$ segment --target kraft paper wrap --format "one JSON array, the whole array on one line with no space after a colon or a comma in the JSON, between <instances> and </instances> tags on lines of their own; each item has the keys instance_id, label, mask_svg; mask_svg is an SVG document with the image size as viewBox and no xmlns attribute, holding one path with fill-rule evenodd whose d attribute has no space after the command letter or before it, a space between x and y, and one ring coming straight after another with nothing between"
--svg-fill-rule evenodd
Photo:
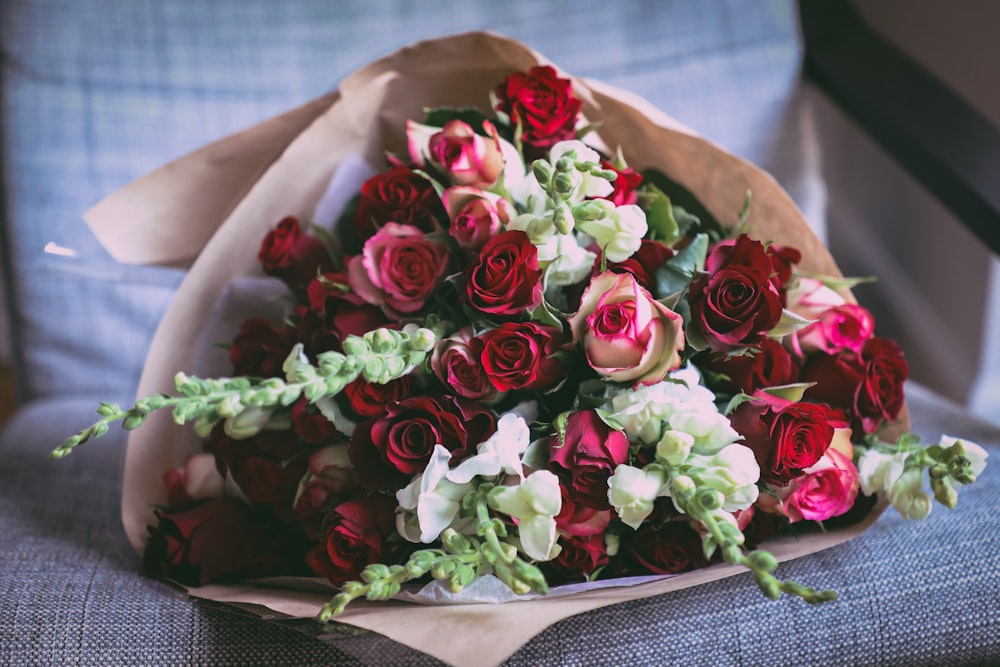
<instances>
[{"instance_id":1,"label":"kraft paper wrap","mask_svg":"<svg viewBox=\"0 0 1000 667\"><path fill-rule=\"evenodd\" d=\"M486 33L471 33L412 45L370 65L343 80L340 90L178 159L109 196L87 213L86 220L111 254L120 262L190 265L189 271L153 338L139 386L139 396L172 391L176 371L191 372L201 325L228 283L236 277L261 273L256 258L261 238L286 214L308 218L337 167L347 156L357 153L374 165L382 164L385 151L405 153L405 119L420 119L426 106L487 106L489 90L510 73L548 62L540 55L513 40ZM595 81L574 79L574 89L588 121L601 123L597 133L606 147L621 147L631 167L657 167L688 188L718 220L735 220L747 191L752 191L751 218L753 235L801 249L801 270L840 276L836 264L789 197L768 174L712 145L638 97ZM510 603L426 606L403 603L353 603L339 621L374 631L454 665L499 663L551 624L575 614L629 600L661 594L737 574L742 569L721 565L636 586L606 588L562 597ZM164 502L163 474L199 448L189 429L176 428L168 413L157 413L129 437L121 508L124 527L133 546L142 552L155 504ZM313 617L330 595L248 585L209 585L188 590L194 596L233 604L265 616ZM846 529L797 539L777 540L766 545L781 562L828 548L862 533L877 517L882 506L860 523Z\"/></svg>"}]
</instances>

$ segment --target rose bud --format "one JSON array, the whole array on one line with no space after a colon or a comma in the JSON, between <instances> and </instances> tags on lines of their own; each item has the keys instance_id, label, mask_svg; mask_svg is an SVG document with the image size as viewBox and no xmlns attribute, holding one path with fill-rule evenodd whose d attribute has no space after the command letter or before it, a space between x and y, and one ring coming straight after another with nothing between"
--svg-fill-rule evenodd
<instances>
[{"instance_id":1,"label":"rose bud","mask_svg":"<svg viewBox=\"0 0 1000 667\"><path fill-rule=\"evenodd\" d=\"M655 300L650 293L639 285L633 275L606 272L593 278L582 297L579 309L569 320L576 342L582 341L588 362L597 373L612 381L639 384L654 384L661 381L668 371L678 368L681 362L680 353L684 347L683 321L681 316Z\"/></svg>"},{"instance_id":2,"label":"rose bud","mask_svg":"<svg viewBox=\"0 0 1000 667\"><path fill-rule=\"evenodd\" d=\"M303 232L297 219L290 216L281 220L275 229L269 232L263 240L257 257L265 273L282 279L292 290L302 290L320 272L332 270L333 266L328 250L321 240Z\"/></svg>"},{"instance_id":3,"label":"rose bud","mask_svg":"<svg viewBox=\"0 0 1000 667\"><path fill-rule=\"evenodd\" d=\"M329 511L331 502L353 490L359 485L349 458L346 443L325 446L309 456L308 469L299 486L293 505L296 514L303 517L319 512Z\"/></svg>"},{"instance_id":4,"label":"rose bud","mask_svg":"<svg viewBox=\"0 0 1000 667\"><path fill-rule=\"evenodd\" d=\"M411 376L407 375L383 384L366 381L364 378L358 378L345 386L342 395L346 400L351 412L359 418L364 419L381 416L385 411L385 406L389 403L402 400L410 395L412 382Z\"/></svg>"},{"instance_id":5,"label":"rose bud","mask_svg":"<svg viewBox=\"0 0 1000 667\"><path fill-rule=\"evenodd\" d=\"M348 277L351 288L368 303L380 306L388 317L398 320L419 312L442 285L450 263L450 256L444 245L427 239L416 227L389 222L365 242L362 255L350 259L348 263Z\"/></svg>"},{"instance_id":6,"label":"rose bud","mask_svg":"<svg viewBox=\"0 0 1000 667\"><path fill-rule=\"evenodd\" d=\"M842 296L816 279L800 278L797 283L788 293L788 309L803 318L815 322L794 333L791 338L791 345L800 356L818 350L833 354L845 349L857 353L868 339L874 335L874 319L870 312L860 305L848 303Z\"/></svg>"},{"instance_id":7,"label":"rose bud","mask_svg":"<svg viewBox=\"0 0 1000 667\"><path fill-rule=\"evenodd\" d=\"M324 442L332 436L336 431L334 424L321 413L318 408L303 396L293 405L291 418L293 431L305 442L311 444L319 444Z\"/></svg>"},{"instance_id":8,"label":"rose bud","mask_svg":"<svg viewBox=\"0 0 1000 667\"><path fill-rule=\"evenodd\" d=\"M512 211L509 203L500 196L471 187L462 186L449 188L442 194L442 200L451 223L449 229L449 233L463 249L478 252L490 238L496 236L511 219Z\"/></svg>"},{"instance_id":9,"label":"rose bud","mask_svg":"<svg viewBox=\"0 0 1000 667\"><path fill-rule=\"evenodd\" d=\"M519 72L509 75L495 90L495 110L508 119L512 127L521 126L522 132L520 139L530 157L539 157L558 141L574 139L581 102L573 96L571 80L558 77L554 68L547 66L534 66L527 73Z\"/></svg>"},{"instance_id":10,"label":"rose bud","mask_svg":"<svg viewBox=\"0 0 1000 667\"><path fill-rule=\"evenodd\" d=\"M441 205L432 183L426 178L406 166L398 165L367 180L362 186L354 221L355 230L360 242L364 243L381 227L389 222L411 225L428 234L439 229L436 217L441 211Z\"/></svg>"},{"instance_id":11,"label":"rose bud","mask_svg":"<svg viewBox=\"0 0 1000 667\"><path fill-rule=\"evenodd\" d=\"M445 172L452 185L471 185L479 187L488 187L497 181L504 168L504 159L497 130L492 122L484 120L482 126L487 136L481 136L466 122L457 119L449 121L443 128L433 128L408 121L407 134L410 157L415 165L422 167L426 159Z\"/></svg>"},{"instance_id":12,"label":"rose bud","mask_svg":"<svg viewBox=\"0 0 1000 667\"><path fill-rule=\"evenodd\" d=\"M598 510L607 510L611 507L608 498L608 479L618 465L625 463L628 456L629 442L625 434L610 427L592 410L573 412L567 420L564 436L555 435L549 438L549 470L556 474L574 502Z\"/></svg>"},{"instance_id":13,"label":"rose bud","mask_svg":"<svg viewBox=\"0 0 1000 667\"><path fill-rule=\"evenodd\" d=\"M472 327L465 327L451 336L439 340L431 357L431 368L438 379L455 394L488 404L495 402L501 397L501 393L496 389L487 376L482 364L483 340L474 337Z\"/></svg>"}]
</instances>

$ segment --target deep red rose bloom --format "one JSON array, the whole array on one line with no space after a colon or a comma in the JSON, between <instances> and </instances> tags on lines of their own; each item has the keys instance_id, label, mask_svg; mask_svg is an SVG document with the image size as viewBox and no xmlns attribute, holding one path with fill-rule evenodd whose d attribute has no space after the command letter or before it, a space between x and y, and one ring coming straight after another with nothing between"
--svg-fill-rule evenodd
<instances>
[{"instance_id":1,"label":"deep red rose bloom","mask_svg":"<svg viewBox=\"0 0 1000 667\"><path fill-rule=\"evenodd\" d=\"M329 439L336 431L333 423L322 414L316 406L311 403L303 396L293 405L292 414L292 429L305 442L311 444L320 444Z\"/></svg>"},{"instance_id":2,"label":"deep red rose bloom","mask_svg":"<svg viewBox=\"0 0 1000 667\"><path fill-rule=\"evenodd\" d=\"M290 216L281 220L276 227L265 236L258 254L258 259L266 274L281 278L292 290L302 290L320 272L332 270L332 262L325 244L319 239L303 232L297 219Z\"/></svg>"},{"instance_id":3,"label":"deep red rose bloom","mask_svg":"<svg viewBox=\"0 0 1000 667\"><path fill-rule=\"evenodd\" d=\"M700 357L699 366L706 370L726 375L728 379L722 379L716 388L731 393L742 392L751 395L760 389L794 383L798 381L799 373L799 363L781 343L772 339L765 339L760 350L752 355L727 356L723 354L710 352Z\"/></svg>"},{"instance_id":4,"label":"deep red rose bloom","mask_svg":"<svg viewBox=\"0 0 1000 667\"><path fill-rule=\"evenodd\" d=\"M410 396L412 382L411 377L407 375L384 384L371 383L360 377L345 386L342 395L346 398L352 412L362 419L366 419L381 416L385 411L385 406L389 403L402 400Z\"/></svg>"},{"instance_id":5,"label":"deep red rose bloom","mask_svg":"<svg viewBox=\"0 0 1000 667\"><path fill-rule=\"evenodd\" d=\"M346 273L328 273L319 278L315 278L307 287L309 310L314 313L321 332L328 345L334 340L338 341L336 345L317 352L333 349L340 352L340 344L349 334L358 336L378 328L397 325L392 324L379 307L369 304L362 298L347 288L349 283Z\"/></svg>"},{"instance_id":6,"label":"deep red rose bloom","mask_svg":"<svg viewBox=\"0 0 1000 667\"><path fill-rule=\"evenodd\" d=\"M158 524L149 528L150 537L143 556L144 567L151 575L167 577L186 585L203 585L213 581L241 576L254 557L260 533L249 505L234 498L211 499L177 511L156 511Z\"/></svg>"},{"instance_id":7,"label":"deep red rose bloom","mask_svg":"<svg viewBox=\"0 0 1000 667\"><path fill-rule=\"evenodd\" d=\"M568 418L564 440L560 441L558 434L549 439L550 456L548 469L558 476L574 501L597 510L610 509L608 498L608 480L617 465L625 463L628 456L629 442L625 434L606 425L593 410L576 411Z\"/></svg>"},{"instance_id":8,"label":"deep red rose bloom","mask_svg":"<svg viewBox=\"0 0 1000 667\"><path fill-rule=\"evenodd\" d=\"M774 270L772 277L772 282L778 289L782 296L782 303L785 304L784 296L787 285L791 277L793 269L792 265L801 262L801 252L797 249L790 247L772 245L768 247L768 253L772 261L772 266Z\"/></svg>"},{"instance_id":9,"label":"deep red rose bloom","mask_svg":"<svg viewBox=\"0 0 1000 667\"><path fill-rule=\"evenodd\" d=\"M671 574L683 572L708 565L702 549L701 538L698 532L686 521L670 521L657 528L653 523L645 523L633 534L623 536L618 557L623 574Z\"/></svg>"},{"instance_id":10,"label":"deep red rose bloom","mask_svg":"<svg viewBox=\"0 0 1000 667\"><path fill-rule=\"evenodd\" d=\"M470 264L466 272L467 298L470 305L477 310L491 315L502 316L517 315L540 304L542 296L541 271L538 264L537 250L524 232L514 230L505 232L491 238L481 250L477 259Z\"/></svg>"},{"instance_id":11,"label":"deep red rose bloom","mask_svg":"<svg viewBox=\"0 0 1000 667\"><path fill-rule=\"evenodd\" d=\"M561 550L557 557L545 564L545 570L546 576L550 583L564 583L574 581L582 581L599 568L607 565L609 559L603 534L584 536L562 536L558 539Z\"/></svg>"},{"instance_id":12,"label":"deep red rose bloom","mask_svg":"<svg viewBox=\"0 0 1000 667\"><path fill-rule=\"evenodd\" d=\"M509 116L512 126L522 125L521 140L530 156L541 156L557 142L574 138L577 120L582 102L573 96L571 80L558 77L556 71L551 66L534 66L527 73L519 72L509 75L495 90L497 111Z\"/></svg>"},{"instance_id":13,"label":"deep red rose bloom","mask_svg":"<svg viewBox=\"0 0 1000 667\"><path fill-rule=\"evenodd\" d=\"M655 272L674 256L674 250L656 241L648 239L642 239L639 250L623 262L607 262L606 269L616 273L631 273L642 287L652 292L656 291ZM590 248L596 251L597 255L594 266L594 275L598 275L601 260L599 248Z\"/></svg>"},{"instance_id":14,"label":"deep red rose bloom","mask_svg":"<svg viewBox=\"0 0 1000 667\"><path fill-rule=\"evenodd\" d=\"M631 168L619 169L609 161L601 160L601 166L605 169L616 172L616 179L612 182L613 192L605 198L611 201L617 206L636 204L638 200L637 190L643 179L642 175Z\"/></svg>"},{"instance_id":15,"label":"deep red rose bloom","mask_svg":"<svg viewBox=\"0 0 1000 667\"><path fill-rule=\"evenodd\" d=\"M406 166L398 165L367 180L362 186L354 221L357 238L362 244L387 222L412 225L425 232L431 232L439 229L435 216L443 215L443 208L431 182Z\"/></svg>"},{"instance_id":16,"label":"deep red rose bloom","mask_svg":"<svg viewBox=\"0 0 1000 667\"><path fill-rule=\"evenodd\" d=\"M557 528L561 534L572 537L578 536L603 535L611 520L611 510L598 510L577 502L566 485L560 484L562 503L560 511L555 517Z\"/></svg>"},{"instance_id":17,"label":"deep red rose bloom","mask_svg":"<svg viewBox=\"0 0 1000 667\"><path fill-rule=\"evenodd\" d=\"M295 490L305 471L305 462L291 461L286 465L280 460L251 455L242 458L229 467L233 478L249 501L258 505L267 505L286 502L290 506Z\"/></svg>"},{"instance_id":18,"label":"deep red rose bloom","mask_svg":"<svg viewBox=\"0 0 1000 667\"><path fill-rule=\"evenodd\" d=\"M711 349L721 353L742 347L760 345L767 332L777 326L782 314L782 302L780 292L772 281L773 266L771 258L761 243L742 234L733 244L718 244L708 256L706 263L707 275L693 281L688 295L693 321Z\"/></svg>"},{"instance_id":19,"label":"deep red rose bloom","mask_svg":"<svg viewBox=\"0 0 1000 667\"><path fill-rule=\"evenodd\" d=\"M326 519L322 543L307 555L307 563L316 574L326 577L335 585L340 586L349 581L359 579L361 571L369 565L381 562L387 549L386 538L394 532L394 498L381 494L356 494L348 500L338 505Z\"/></svg>"},{"instance_id":20,"label":"deep red rose bloom","mask_svg":"<svg viewBox=\"0 0 1000 667\"><path fill-rule=\"evenodd\" d=\"M508 322L495 329L486 332L480 337L482 341L481 361L483 369L489 381L498 391L523 390L542 390L557 384L565 375L565 369L561 361L552 355L562 347L563 339L562 332L553 327L543 326L533 322L515 323Z\"/></svg>"},{"instance_id":21,"label":"deep red rose bloom","mask_svg":"<svg viewBox=\"0 0 1000 667\"><path fill-rule=\"evenodd\" d=\"M229 349L229 355L234 375L262 377L284 377L282 366L296 341L294 331L286 326L275 328L264 318L254 317L245 321Z\"/></svg>"},{"instance_id":22,"label":"deep red rose bloom","mask_svg":"<svg viewBox=\"0 0 1000 667\"><path fill-rule=\"evenodd\" d=\"M874 434L885 421L891 421L897 418L904 404L904 383L909 374L908 365L899 346L892 340L877 337L868 340L861 349L860 360L864 369L864 378L858 389L855 399L855 412L861 419L863 431Z\"/></svg>"},{"instance_id":23,"label":"deep red rose bloom","mask_svg":"<svg viewBox=\"0 0 1000 667\"><path fill-rule=\"evenodd\" d=\"M473 401L451 396L415 396L387 405L383 416L359 423L351 438L349 456L363 485L370 489L400 488L416 474L424 470L436 444L441 444L452 453L451 464L456 464L476 451L476 447L496 431L496 419L493 414Z\"/></svg>"},{"instance_id":24,"label":"deep red rose bloom","mask_svg":"<svg viewBox=\"0 0 1000 667\"><path fill-rule=\"evenodd\" d=\"M803 470L815 464L826 451L833 437L835 428L848 426L842 414L822 404L800 402L781 405L759 401L752 401L739 406L730 417L733 428L743 436L744 443L751 448L760 467L762 479L781 485L803 474Z\"/></svg>"}]
</instances>

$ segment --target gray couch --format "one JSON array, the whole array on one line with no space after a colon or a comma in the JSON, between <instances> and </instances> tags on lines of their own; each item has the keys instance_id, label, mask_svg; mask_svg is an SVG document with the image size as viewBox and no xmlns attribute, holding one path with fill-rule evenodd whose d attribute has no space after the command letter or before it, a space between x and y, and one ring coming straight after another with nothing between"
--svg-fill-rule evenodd
<instances>
[{"instance_id":1,"label":"gray couch","mask_svg":"<svg viewBox=\"0 0 1000 667\"><path fill-rule=\"evenodd\" d=\"M97 400L131 400L154 327L184 274L180 268L121 266L108 257L81 220L81 213L105 195L172 158L335 88L345 73L412 40L472 29L490 29L520 39L572 72L634 91L723 146L771 171L822 230L824 187L807 101L815 92L802 82L796 10L790 2L556 2L393 2L130 0L6 0L0 4L2 198L5 278L22 404L0 439L0 665L150 665L439 664L429 657L367 632L324 637L313 621L262 621L227 608L191 601L165 584L144 577L120 527L118 512L124 438L120 431L57 464L46 455L65 435L90 422ZM748 575L595 611L553 625L516 653L508 664L903 665L1000 664L1000 558L989 526L996 526L1000 473L995 460L982 480L965 492L954 514L937 507L925 524L906 523L890 512L856 540L782 566L784 575L841 592L838 603L810 608L796 600L766 601ZM1000 433L914 384L909 391L915 431L933 439L945 431L977 440L999 459Z\"/></svg>"}]
</instances>

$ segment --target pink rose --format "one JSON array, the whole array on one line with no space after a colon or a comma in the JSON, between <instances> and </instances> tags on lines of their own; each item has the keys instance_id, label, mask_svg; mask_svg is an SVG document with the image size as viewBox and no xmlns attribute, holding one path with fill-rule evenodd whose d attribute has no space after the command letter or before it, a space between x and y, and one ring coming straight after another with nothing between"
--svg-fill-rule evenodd
<instances>
[{"instance_id":1,"label":"pink rose","mask_svg":"<svg viewBox=\"0 0 1000 667\"><path fill-rule=\"evenodd\" d=\"M799 355L818 350L833 354L845 349L858 353L864 343L874 335L874 318L868 310L859 305L849 303L839 294L816 279L801 278L797 286L788 292L788 308L797 315L815 322L795 333L792 339L792 347Z\"/></svg>"},{"instance_id":2,"label":"pink rose","mask_svg":"<svg viewBox=\"0 0 1000 667\"><path fill-rule=\"evenodd\" d=\"M441 339L436 346L431 358L431 368L438 379L455 393L461 396L488 404L495 402L502 395L491 383L483 367L482 360L483 341L474 336L472 327L466 327L451 336Z\"/></svg>"},{"instance_id":3,"label":"pink rose","mask_svg":"<svg viewBox=\"0 0 1000 667\"><path fill-rule=\"evenodd\" d=\"M362 255L352 258L348 265L348 277L351 287L368 303L381 306L388 317L399 319L420 311L442 284L450 262L448 252L444 245L426 239L421 231L415 227L388 222L365 243Z\"/></svg>"},{"instance_id":4,"label":"pink rose","mask_svg":"<svg viewBox=\"0 0 1000 667\"><path fill-rule=\"evenodd\" d=\"M647 290L640 286L633 275L605 272L593 278L582 297L579 311L569 319L575 342L582 341L589 364L599 374L613 381L640 384L654 384L662 380L668 371L678 368L681 362L680 353L684 347L683 321L681 316L655 300Z\"/></svg>"},{"instance_id":5,"label":"pink rose","mask_svg":"<svg viewBox=\"0 0 1000 667\"><path fill-rule=\"evenodd\" d=\"M498 195L467 186L458 186L446 189L442 197L450 222L449 233L463 249L478 252L490 238L498 234L511 217L512 210L508 202Z\"/></svg>"},{"instance_id":6,"label":"pink rose","mask_svg":"<svg viewBox=\"0 0 1000 667\"><path fill-rule=\"evenodd\" d=\"M358 481L349 458L346 444L339 443L326 446L313 452L308 458L308 469L299 486L293 504L294 512L302 518L321 512L329 512L335 505L337 500L358 487Z\"/></svg>"},{"instance_id":7,"label":"pink rose","mask_svg":"<svg viewBox=\"0 0 1000 667\"><path fill-rule=\"evenodd\" d=\"M787 487L775 490L781 500L777 508L778 512L786 516L793 523L803 520L823 521L844 514L853 507L859 488L859 476L853 461L853 449L850 439L851 429L838 429L830 446L818 462L806 470L804 475L793 480Z\"/></svg>"},{"instance_id":8,"label":"pink rose","mask_svg":"<svg viewBox=\"0 0 1000 667\"><path fill-rule=\"evenodd\" d=\"M448 122L440 130L410 122L406 125L410 157L414 164L422 166L426 158L435 166L443 170L453 185L474 185L486 188L496 182L503 170L504 162L499 136L495 127L490 121L483 121L482 127L488 136L481 136L466 122L457 119Z\"/></svg>"}]
</instances>

